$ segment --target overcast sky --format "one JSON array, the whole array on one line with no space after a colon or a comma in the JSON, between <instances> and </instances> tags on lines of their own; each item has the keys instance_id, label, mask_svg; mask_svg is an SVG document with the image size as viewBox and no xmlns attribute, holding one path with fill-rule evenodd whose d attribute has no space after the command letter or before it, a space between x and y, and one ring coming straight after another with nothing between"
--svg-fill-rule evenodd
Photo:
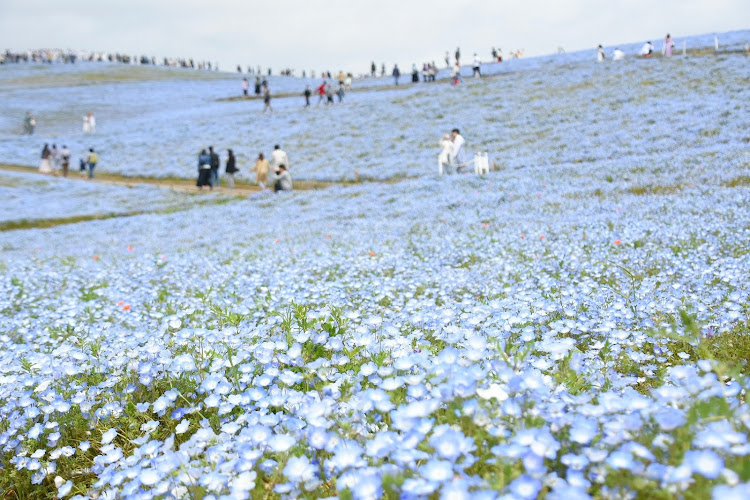
<instances>
[{"instance_id":1,"label":"overcast sky","mask_svg":"<svg viewBox=\"0 0 750 500\"><path fill-rule=\"evenodd\" d=\"M568 51L620 43L662 39L668 31L675 37L750 28L750 0L465 0L15 0L0 0L0 49L64 48L188 58L218 62L224 71L241 64L274 68L274 73L285 67L301 70L366 72L371 61L404 67L434 59L441 66L445 51L460 48L466 62L475 51L486 60L493 45L505 51L524 49L526 56L554 53L560 47Z\"/></svg>"}]
</instances>

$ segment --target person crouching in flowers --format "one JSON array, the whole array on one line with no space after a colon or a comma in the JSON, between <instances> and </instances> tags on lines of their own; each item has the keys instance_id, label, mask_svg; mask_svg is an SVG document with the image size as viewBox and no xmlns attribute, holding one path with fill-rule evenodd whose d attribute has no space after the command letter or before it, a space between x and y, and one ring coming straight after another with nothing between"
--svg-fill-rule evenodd
<instances>
[{"instance_id":1,"label":"person crouching in flowers","mask_svg":"<svg viewBox=\"0 0 750 500\"><path fill-rule=\"evenodd\" d=\"M275 192L284 191L291 191L293 188L291 175L286 168L285 164L281 164L276 171L271 181L273 183Z\"/></svg>"}]
</instances>

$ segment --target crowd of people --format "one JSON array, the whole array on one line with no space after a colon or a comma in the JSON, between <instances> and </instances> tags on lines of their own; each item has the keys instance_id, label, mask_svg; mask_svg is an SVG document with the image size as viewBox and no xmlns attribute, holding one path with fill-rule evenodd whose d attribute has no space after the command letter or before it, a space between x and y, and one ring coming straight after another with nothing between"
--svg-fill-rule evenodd
<instances>
[{"instance_id":1,"label":"crowd of people","mask_svg":"<svg viewBox=\"0 0 750 500\"><path fill-rule=\"evenodd\" d=\"M259 153L258 157L249 173L254 175L254 183L262 189L271 188L276 192L283 191L291 191L293 187L292 177L289 171L290 167L289 160L287 153L281 149L279 145L275 145L270 160L266 160L263 153ZM218 154L214 150L212 145L200 151L198 158L198 176L196 185L200 191L206 186L209 190L220 186L220 167L221 161ZM234 175L241 170L237 166L236 157L232 149L228 149L225 167L225 175L228 187L233 190L235 186Z\"/></svg>"},{"instance_id":2,"label":"crowd of people","mask_svg":"<svg viewBox=\"0 0 750 500\"><path fill-rule=\"evenodd\" d=\"M50 64L57 63L74 64L81 61L96 62L104 62L187 68L212 71L219 71L219 64L208 61L197 61L191 59L163 57L159 59L153 56L139 55L131 55L119 53L114 53L65 50L61 49L36 49L19 52L8 50L0 54L0 64L37 63L45 63Z\"/></svg>"},{"instance_id":3,"label":"crowd of people","mask_svg":"<svg viewBox=\"0 0 750 500\"><path fill-rule=\"evenodd\" d=\"M64 177L68 177L71 159L71 153L67 146L63 145L59 150L55 143L50 148L48 143L45 143L41 154L41 161L39 167L39 173L57 176L61 174ZM93 148L90 148L84 157L79 158L79 169L81 177L86 177L87 173L89 179L94 179L94 170L98 162L98 155Z\"/></svg>"}]
</instances>

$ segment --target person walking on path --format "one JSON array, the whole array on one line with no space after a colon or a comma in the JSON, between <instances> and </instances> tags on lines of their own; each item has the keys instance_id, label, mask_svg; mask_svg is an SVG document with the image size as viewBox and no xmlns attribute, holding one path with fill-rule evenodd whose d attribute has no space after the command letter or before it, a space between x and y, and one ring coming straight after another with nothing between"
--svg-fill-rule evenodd
<instances>
[{"instance_id":1,"label":"person walking on path","mask_svg":"<svg viewBox=\"0 0 750 500\"><path fill-rule=\"evenodd\" d=\"M219 174L220 160L218 154L214 152L213 147L209 145L210 169L210 183L211 187L216 187L220 186Z\"/></svg>"},{"instance_id":2,"label":"person walking on path","mask_svg":"<svg viewBox=\"0 0 750 500\"><path fill-rule=\"evenodd\" d=\"M338 102L341 103L345 94L344 85L339 84L338 88L336 93L338 97Z\"/></svg>"},{"instance_id":3,"label":"person walking on path","mask_svg":"<svg viewBox=\"0 0 750 500\"><path fill-rule=\"evenodd\" d=\"M211 179L211 158L204 148L200 153L198 159L198 173L197 186L199 190L202 190L203 186L207 186L212 190Z\"/></svg>"},{"instance_id":4,"label":"person walking on path","mask_svg":"<svg viewBox=\"0 0 750 500\"><path fill-rule=\"evenodd\" d=\"M481 61L477 53L474 53L473 74L474 78L481 78Z\"/></svg>"},{"instance_id":5,"label":"person walking on path","mask_svg":"<svg viewBox=\"0 0 750 500\"><path fill-rule=\"evenodd\" d=\"M58 175L58 172L60 168L60 152L55 143L52 146L50 159L54 175Z\"/></svg>"},{"instance_id":6,"label":"person walking on path","mask_svg":"<svg viewBox=\"0 0 750 500\"><path fill-rule=\"evenodd\" d=\"M89 172L89 179L94 179L94 170L98 162L98 156L94 149L95 148L90 148L86 160Z\"/></svg>"},{"instance_id":7,"label":"person walking on path","mask_svg":"<svg viewBox=\"0 0 750 500\"><path fill-rule=\"evenodd\" d=\"M70 161L71 157L71 153L67 146L63 145L60 154L61 165L63 177L67 177L68 175Z\"/></svg>"},{"instance_id":8,"label":"person walking on path","mask_svg":"<svg viewBox=\"0 0 750 500\"><path fill-rule=\"evenodd\" d=\"M280 147L278 144L274 146L274 150L271 157L271 166L274 171L278 169L280 165L284 164L287 169L291 168L290 167L289 161L287 153L280 149Z\"/></svg>"},{"instance_id":9,"label":"person walking on path","mask_svg":"<svg viewBox=\"0 0 750 500\"><path fill-rule=\"evenodd\" d=\"M281 164L279 166L271 180L274 186L274 192L285 191L290 191L293 189L292 178L285 165Z\"/></svg>"},{"instance_id":10,"label":"person walking on path","mask_svg":"<svg viewBox=\"0 0 750 500\"><path fill-rule=\"evenodd\" d=\"M269 165L268 161L264 159L263 153L259 153L258 158L254 165L253 170L255 173L255 181L262 189L266 186L268 178Z\"/></svg>"},{"instance_id":11,"label":"person walking on path","mask_svg":"<svg viewBox=\"0 0 750 500\"><path fill-rule=\"evenodd\" d=\"M325 79L317 89L317 92L319 96L319 99L317 105L320 105L321 102L324 101L326 94L326 82Z\"/></svg>"},{"instance_id":12,"label":"person walking on path","mask_svg":"<svg viewBox=\"0 0 750 500\"><path fill-rule=\"evenodd\" d=\"M305 98L305 106L303 107L307 108L310 107L310 100L312 92L310 86L308 85L307 84L303 94Z\"/></svg>"},{"instance_id":13,"label":"person walking on path","mask_svg":"<svg viewBox=\"0 0 750 500\"><path fill-rule=\"evenodd\" d=\"M227 182L230 189L234 189L235 185L234 178L234 174L239 171L236 167L236 159L232 149L228 149L228 155L226 163L226 168L225 172L227 177Z\"/></svg>"},{"instance_id":14,"label":"person walking on path","mask_svg":"<svg viewBox=\"0 0 750 500\"><path fill-rule=\"evenodd\" d=\"M45 142L41 155L41 160L39 168L39 172L43 174L51 174L53 170L51 164L51 151Z\"/></svg>"},{"instance_id":15,"label":"person walking on path","mask_svg":"<svg viewBox=\"0 0 750 500\"><path fill-rule=\"evenodd\" d=\"M461 74L460 67L458 64L455 64L452 73L452 82L451 84L455 86L456 85L463 82Z\"/></svg>"},{"instance_id":16,"label":"person walking on path","mask_svg":"<svg viewBox=\"0 0 750 500\"><path fill-rule=\"evenodd\" d=\"M393 78L394 76L395 85L398 85L398 81L400 76L400 71L397 64L395 64L392 73Z\"/></svg>"},{"instance_id":17,"label":"person walking on path","mask_svg":"<svg viewBox=\"0 0 750 500\"><path fill-rule=\"evenodd\" d=\"M664 43L664 55L667 57L671 57L673 52L674 42L672 39L670 34L668 33L666 36Z\"/></svg>"}]
</instances>

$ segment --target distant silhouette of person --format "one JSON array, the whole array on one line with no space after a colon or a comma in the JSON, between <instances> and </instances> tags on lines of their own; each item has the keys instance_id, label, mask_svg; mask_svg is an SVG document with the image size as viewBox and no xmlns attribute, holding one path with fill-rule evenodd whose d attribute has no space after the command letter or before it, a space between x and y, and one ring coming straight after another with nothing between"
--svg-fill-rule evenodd
<instances>
[{"instance_id":1,"label":"distant silhouette of person","mask_svg":"<svg viewBox=\"0 0 750 500\"><path fill-rule=\"evenodd\" d=\"M248 95L249 84L247 79L246 77L242 79L242 87L243 95L246 96ZM240 69L238 65L238 69L241 73L241 67Z\"/></svg>"},{"instance_id":2,"label":"distant silhouette of person","mask_svg":"<svg viewBox=\"0 0 750 500\"><path fill-rule=\"evenodd\" d=\"M456 65L459 65L460 67L460 55L461 57L460 49L461 48L457 47L455 53L455 57Z\"/></svg>"},{"instance_id":3,"label":"distant silhouette of person","mask_svg":"<svg viewBox=\"0 0 750 500\"><path fill-rule=\"evenodd\" d=\"M226 161L226 167L225 171L228 185L230 189L234 189L235 185L234 178L234 174L240 170L236 166L236 159L232 149L228 149L228 157Z\"/></svg>"},{"instance_id":4,"label":"distant silhouette of person","mask_svg":"<svg viewBox=\"0 0 750 500\"><path fill-rule=\"evenodd\" d=\"M306 85L306 87L303 94L305 98L305 106L303 107L310 107L310 98L312 93L311 89L309 85Z\"/></svg>"},{"instance_id":5,"label":"distant silhouette of person","mask_svg":"<svg viewBox=\"0 0 750 500\"><path fill-rule=\"evenodd\" d=\"M602 45L600 44L597 49L597 58L598 62L602 62L605 60L606 56L605 52Z\"/></svg>"},{"instance_id":6,"label":"distant silhouette of person","mask_svg":"<svg viewBox=\"0 0 750 500\"><path fill-rule=\"evenodd\" d=\"M36 124L36 121L30 111L27 111L24 118L24 122L23 126L24 130L24 134L28 135L32 135L34 132Z\"/></svg>"},{"instance_id":7,"label":"distant silhouette of person","mask_svg":"<svg viewBox=\"0 0 750 500\"><path fill-rule=\"evenodd\" d=\"M395 64L392 73L392 75L394 79L395 85L398 85L398 81L400 76L400 71L397 64Z\"/></svg>"},{"instance_id":8,"label":"distant silhouette of person","mask_svg":"<svg viewBox=\"0 0 750 500\"><path fill-rule=\"evenodd\" d=\"M264 103L263 114L267 110L271 112L273 111L272 107L271 106L271 95L270 90L266 84L264 87Z\"/></svg>"},{"instance_id":9,"label":"distant silhouette of person","mask_svg":"<svg viewBox=\"0 0 750 500\"><path fill-rule=\"evenodd\" d=\"M664 55L667 57L671 57L673 52L674 43L672 39L670 34L668 33L666 36L664 43Z\"/></svg>"},{"instance_id":10,"label":"distant silhouette of person","mask_svg":"<svg viewBox=\"0 0 750 500\"><path fill-rule=\"evenodd\" d=\"M474 79L475 78L480 78L481 76L481 61L477 53L474 53L473 72Z\"/></svg>"},{"instance_id":11,"label":"distant silhouette of person","mask_svg":"<svg viewBox=\"0 0 750 500\"><path fill-rule=\"evenodd\" d=\"M52 153L47 144L45 142L41 155L41 160L39 168L39 172L43 174L51 174L53 171L51 161L51 157Z\"/></svg>"}]
</instances>

